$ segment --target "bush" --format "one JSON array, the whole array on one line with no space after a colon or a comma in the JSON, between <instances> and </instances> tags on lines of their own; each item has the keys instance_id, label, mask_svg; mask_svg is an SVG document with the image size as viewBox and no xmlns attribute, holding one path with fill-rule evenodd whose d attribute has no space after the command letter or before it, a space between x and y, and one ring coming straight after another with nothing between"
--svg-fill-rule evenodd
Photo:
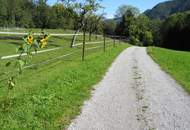
<instances>
[{"instance_id":1,"label":"bush","mask_svg":"<svg viewBox=\"0 0 190 130\"><path fill-rule=\"evenodd\" d=\"M138 45L140 41L139 40L139 39L134 36L131 36L130 39L130 44L134 45Z\"/></svg>"},{"instance_id":2,"label":"bush","mask_svg":"<svg viewBox=\"0 0 190 130\"><path fill-rule=\"evenodd\" d=\"M151 32L150 31L146 31L144 34L144 36L143 40L144 46L148 46L153 44L153 36Z\"/></svg>"}]
</instances>

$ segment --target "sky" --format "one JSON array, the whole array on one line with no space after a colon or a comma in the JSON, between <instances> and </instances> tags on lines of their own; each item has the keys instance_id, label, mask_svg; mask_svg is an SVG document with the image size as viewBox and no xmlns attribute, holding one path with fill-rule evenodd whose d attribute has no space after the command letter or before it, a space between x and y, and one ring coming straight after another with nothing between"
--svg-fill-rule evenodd
<instances>
[{"instance_id":1,"label":"sky","mask_svg":"<svg viewBox=\"0 0 190 130\"><path fill-rule=\"evenodd\" d=\"M106 17L109 18L113 18L115 14L115 13L119 6L124 5L131 5L136 7L140 9L141 12L144 12L145 10L153 8L155 5L161 2L165 1L167 0L102 0L101 5L103 5L105 7L104 12L105 14L106 12ZM56 2L58 0L49 0L49 3L52 4ZM104 10L100 11L103 12L103 11Z\"/></svg>"}]
</instances>

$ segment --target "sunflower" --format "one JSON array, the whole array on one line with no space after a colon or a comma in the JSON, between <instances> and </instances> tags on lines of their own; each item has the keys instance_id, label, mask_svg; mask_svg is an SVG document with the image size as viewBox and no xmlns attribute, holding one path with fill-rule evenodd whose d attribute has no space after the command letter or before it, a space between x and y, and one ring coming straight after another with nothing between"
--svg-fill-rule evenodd
<instances>
[{"instance_id":1,"label":"sunflower","mask_svg":"<svg viewBox=\"0 0 190 130\"><path fill-rule=\"evenodd\" d=\"M40 48L44 48L47 44L47 40L43 38L43 39L40 40Z\"/></svg>"},{"instance_id":2,"label":"sunflower","mask_svg":"<svg viewBox=\"0 0 190 130\"><path fill-rule=\"evenodd\" d=\"M30 34L27 38L27 40L28 44L32 45L33 43L33 36L31 35Z\"/></svg>"}]
</instances>

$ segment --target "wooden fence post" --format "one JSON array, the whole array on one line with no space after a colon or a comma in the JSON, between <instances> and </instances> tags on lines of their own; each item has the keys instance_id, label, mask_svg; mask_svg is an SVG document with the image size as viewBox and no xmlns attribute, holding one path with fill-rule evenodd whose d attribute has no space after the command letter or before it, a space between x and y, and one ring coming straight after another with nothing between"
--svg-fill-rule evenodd
<instances>
[{"instance_id":1,"label":"wooden fence post","mask_svg":"<svg viewBox=\"0 0 190 130\"><path fill-rule=\"evenodd\" d=\"M84 61L85 57L85 49L86 37L86 33L84 29L83 34L83 41L82 54L82 61Z\"/></svg>"},{"instance_id":2,"label":"wooden fence post","mask_svg":"<svg viewBox=\"0 0 190 130\"><path fill-rule=\"evenodd\" d=\"M106 50L106 38L104 33L104 41L103 44L104 42L103 47L104 53Z\"/></svg>"},{"instance_id":3,"label":"wooden fence post","mask_svg":"<svg viewBox=\"0 0 190 130\"><path fill-rule=\"evenodd\" d=\"M114 47L116 47L116 41L114 36Z\"/></svg>"}]
</instances>

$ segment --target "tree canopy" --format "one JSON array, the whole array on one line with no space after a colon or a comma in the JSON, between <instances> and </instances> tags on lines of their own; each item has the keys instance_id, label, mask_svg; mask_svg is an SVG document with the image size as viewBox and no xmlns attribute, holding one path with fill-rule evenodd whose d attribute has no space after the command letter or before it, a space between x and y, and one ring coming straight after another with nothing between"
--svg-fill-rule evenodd
<instances>
[{"instance_id":1,"label":"tree canopy","mask_svg":"<svg viewBox=\"0 0 190 130\"><path fill-rule=\"evenodd\" d=\"M129 5L122 5L119 7L118 8L115 15L116 18L121 18L124 14L125 16L126 12L130 13L135 16L139 15L140 13L139 9L133 6Z\"/></svg>"}]
</instances>

